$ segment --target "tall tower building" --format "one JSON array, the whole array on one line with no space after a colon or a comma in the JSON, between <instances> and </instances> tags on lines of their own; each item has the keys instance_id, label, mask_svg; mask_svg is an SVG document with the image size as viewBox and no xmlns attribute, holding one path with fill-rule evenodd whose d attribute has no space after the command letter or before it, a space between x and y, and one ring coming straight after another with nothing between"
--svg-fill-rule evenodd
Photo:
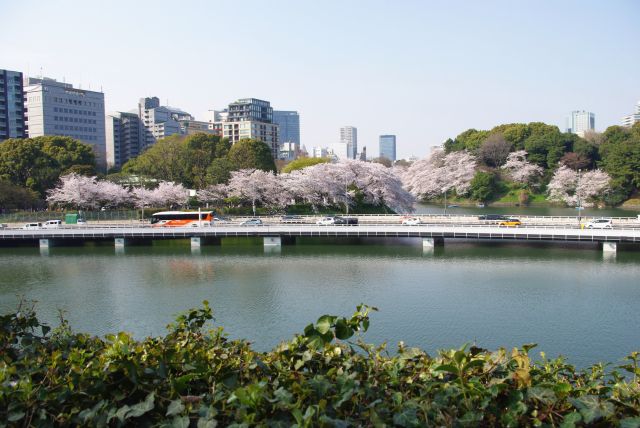
<instances>
[{"instance_id":1,"label":"tall tower building","mask_svg":"<svg viewBox=\"0 0 640 428\"><path fill-rule=\"evenodd\" d=\"M639 100L635 106L634 113L623 117L622 120L622 126L628 127L632 127L635 123L640 122L640 102Z\"/></svg>"},{"instance_id":2,"label":"tall tower building","mask_svg":"<svg viewBox=\"0 0 640 428\"><path fill-rule=\"evenodd\" d=\"M228 106L226 119L222 124L223 137L228 138L232 145L242 139L250 138L260 140L269 146L274 159L278 159L279 144L280 140L278 124L273 123L273 110L268 101L261 100L253 98L246 98L235 101Z\"/></svg>"},{"instance_id":3,"label":"tall tower building","mask_svg":"<svg viewBox=\"0 0 640 428\"><path fill-rule=\"evenodd\" d=\"M26 102L27 114L28 137L34 137L48 135L55 135L68 136L79 140L92 146L95 154L98 168L106 170L105 114L104 105L104 93L74 88L71 84L59 82L49 78L28 78L24 89Z\"/></svg>"},{"instance_id":4,"label":"tall tower building","mask_svg":"<svg viewBox=\"0 0 640 428\"><path fill-rule=\"evenodd\" d=\"M273 122L278 125L279 129L280 155L281 159L291 160L295 159L300 150L300 129L299 114L295 111L273 111Z\"/></svg>"},{"instance_id":5,"label":"tall tower building","mask_svg":"<svg viewBox=\"0 0 640 428\"><path fill-rule=\"evenodd\" d=\"M0 69L0 141L10 138L25 138L27 135L26 122L26 118L24 106L23 76L21 72L5 70Z\"/></svg>"},{"instance_id":6,"label":"tall tower building","mask_svg":"<svg viewBox=\"0 0 640 428\"><path fill-rule=\"evenodd\" d=\"M396 161L396 135L379 135L379 156L384 157L392 161Z\"/></svg>"},{"instance_id":7,"label":"tall tower building","mask_svg":"<svg viewBox=\"0 0 640 428\"><path fill-rule=\"evenodd\" d=\"M179 134L184 133L185 124L180 122L187 121L193 121L194 117L190 114L178 108L166 106L161 106L158 97L148 97L139 99L138 108L138 115L145 129L144 145L143 150L153 144L159 139L175 134Z\"/></svg>"},{"instance_id":8,"label":"tall tower building","mask_svg":"<svg viewBox=\"0 0 640 428\"><path fill-rule=\"evenodd\" d=\"M352 126L345 126L340 129L340 142L346 144L347 159L356 159L357 151L357 128Z\"/></svg>"},{"instance_id":9,"label":"tall tower building","mask_svg":"<svg viewBox=\"0 0 640 428\"><path fill-rule=\"evenodd\" d=\"M146 130L138 115L134 113L114 112L106 116L106 144L107 168L115 167L119 168L130 159L139 155L145 148L145 142Z\"/></svg>"},{"instance_id":10,"label":"tall tower building","mask_svg":"<svg viewBox=\"0 0 640 428\"><path fill-rule=\"evenodd\" d=\"M566 132L573 133L583 137L586 131L591 131L595 129L595 114L591 112L583 111L572 111L566 122Z\"/></svg>"}]
</instances>

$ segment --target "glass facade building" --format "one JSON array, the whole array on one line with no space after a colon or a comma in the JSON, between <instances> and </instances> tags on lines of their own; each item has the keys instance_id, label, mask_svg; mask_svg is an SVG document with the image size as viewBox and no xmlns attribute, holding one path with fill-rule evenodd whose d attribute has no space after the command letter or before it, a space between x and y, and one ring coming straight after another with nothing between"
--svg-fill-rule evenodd
<instances>
[{"instance_id":1,"label":"glass facade building","mask_svg":"<svg viewBox=\"0 0 640 428\"><path fill-rule=\"evenodd\" d=\"M25 138L27 135L27 130L25 114L24 101L23 74L19 72L0 69L0 141L10 138Z\"/></svg>"},{"instance_id":2,"label":"glass facade building","mask_svg":"<svg viewBox=\"0 0 640 428\"><path fill-rule=\"evenodd\" d=\"M566 124L566 132L574 133L582 137L586 131L595 130L595 114L591 112L583 111L572 111L569 117L567 117Z\"/></svg>"},{"instance_id":3,"label":"glass facade building","mask_svg":"<svg viewBox=\"0 0 640 428\"><path fill-rule=\"evenodd\" d=\"M392 161L396 161L396 135L380 135L379 138L379 156L384 157Z\"/></svg>"},{"instance_id":4,"label":"glass facade building","mask_svg":"<svg viewBox=\"0 0 640 428\"><path fill-rule=\"evenodd\" d=\"M273 123L273 110L268 101L251 98L247 98L245 99L239 99L233 103L229 104L227 121L231 122L248 121L255 121L267 123Z\"/></svg>"}]
</instances>

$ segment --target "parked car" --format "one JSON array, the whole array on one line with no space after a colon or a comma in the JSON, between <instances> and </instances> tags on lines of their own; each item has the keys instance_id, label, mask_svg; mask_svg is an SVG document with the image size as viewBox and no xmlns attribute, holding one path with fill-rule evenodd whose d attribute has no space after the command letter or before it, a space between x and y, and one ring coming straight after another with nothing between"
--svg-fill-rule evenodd
<instances>
[{"instance_id":1,"label":"parked car","mask_svg":"<svg viewBox=\"0 0 640 428\"><path fill-rule=\"evenodd\" d=\"M4 229L8 228L8 224L4 223L0 223L0 229Z\"/></svg>"},{"instance_id":2,"label":"parked car","mask_svg":"<svg viewBox=\"0 0 640 428\"><path fill-rule=\"evenodd\" d=\"M240 225L251 226L251 225L256 226L264 225L261 219L256 218L252 218L244 221L240 223Z\"/></svg>"},{"instance_id":3,"label":"parked car","mask_svg":"<svg viewBox=\"0 0 640 428\"><path fill-rule=\"evenodd\" d=\"M323 217L317 221L316 220L316 225L332 225L336 224L336 218L334 217L326 216L328 217Z\"/></svg>"},{"instance_id":4,"label":"parked car","mask_svg":"<svg viewBox=\"0 0 640 428\"><path fill-rule=\"evenodd\" d=\"M61 227L62 225L62 221L60 220L49 220L45 222L42 227L46 229L56 229Z\"/></svg>"},{"instance_id":5,"label":"parked car","mask_svg":"<svg viewBox=\"0 0 640 428\"><path fill-rule=\"evenodd\" d=\"M42 223L38 223L40 222L36 223L28 223L23 226L22 229L27 230L41 229L42 227Z\"/></svg>"},{"instance_id":6,"label":"parked car","mask_svg":"<svg viewBox=\"0 0 640 428\"><path fill-rule=\"evenodd\" d=\"M214 217L213 216L212 223L218 223L223 224L232 222L228 219L223 217L216 217L218 216Z\"/></svg>"},{"instance_id":7,"label":"parked car","mask_svg":"<svg viewBox=\"0 0 640 428\"><path fill-rule=\"evenodd\" d=\"M419 217L410 217L402 220L401 224L404 225L417 225L421 224L421 221Z\"/></svg>"},{"instance_id":8,"label":"parked car","mask_svg":"<svg viewBox=\"0 0 640 428\"><path fill-rule=\"evenodd\" d=\"M499 226L504 227L518 227L522 224L520 220L516 218L509 218L505 220L504 220L499 223Z\"/></svg>"},{"instance_id":9,"label":"parked car","mask_svg":"<svg viewBox=\"0 0 640 428\"><path fill-rule=\"evenodd\" d=\"M86 220L82 218L78 218L76 224L79 225L87 225L87 224Z\"/></svg>"},{"instance_id":10,"label":"parked car","mask_svg":"<svg viewBox=\"0 0 640 428\"><path fill-rule=\"evenodd\" d=\"M598 218L600 219L595 219L584 224L584 228L591 229L612 229L612 219L608 218Z\"/></svg>"}]
</instances>

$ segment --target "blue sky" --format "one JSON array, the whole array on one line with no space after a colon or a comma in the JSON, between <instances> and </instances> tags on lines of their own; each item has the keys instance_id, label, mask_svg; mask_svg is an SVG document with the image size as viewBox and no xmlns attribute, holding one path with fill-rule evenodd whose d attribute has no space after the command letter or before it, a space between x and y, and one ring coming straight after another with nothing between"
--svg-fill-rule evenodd
<instances>
[{"instance_id":1,"label":"blue sky","mask_svg":"<svg viewBox=\"0 0 640 428\"><path fill-rule=\"evenodd\" d=\"M619 122L622 115L629 114L640 97L640 1L550 1L251 1L233 2L211 1L60 1L0 0L0 68L40 74L92 89L104 88L107 110L131 110L142 96L156 96L201 118L208 109L221 109L236 98L253 97L269 100L276 109L300 111L302 143L309 147L337 142L341 125L357 126L360 146L366 145L370 156L378 153L378 134L397 134L399 157L427 155L429 148L469 128L487 129L501 123L541 121L562 126L569 111L583 109L595 112L598 131Z\"/></svg>"}]
</instances>

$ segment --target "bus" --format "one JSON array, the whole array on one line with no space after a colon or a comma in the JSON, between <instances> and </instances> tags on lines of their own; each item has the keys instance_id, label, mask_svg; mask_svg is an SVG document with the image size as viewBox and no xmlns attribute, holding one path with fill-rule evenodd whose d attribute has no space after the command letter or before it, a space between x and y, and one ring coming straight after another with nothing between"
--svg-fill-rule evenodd
<instances>
[{"instance_id":1,"label":"bus","mask_svg":"<svg viewBox=\"0 0 640 428\"><path fill-rule=\"evenodd\" d=\"M151 216L151 223L153 227L206 227L211 226L214 219L214 211L208 211L193 212L185 211L164 211L156 213Z\"/></svg>"}]
</instances>

